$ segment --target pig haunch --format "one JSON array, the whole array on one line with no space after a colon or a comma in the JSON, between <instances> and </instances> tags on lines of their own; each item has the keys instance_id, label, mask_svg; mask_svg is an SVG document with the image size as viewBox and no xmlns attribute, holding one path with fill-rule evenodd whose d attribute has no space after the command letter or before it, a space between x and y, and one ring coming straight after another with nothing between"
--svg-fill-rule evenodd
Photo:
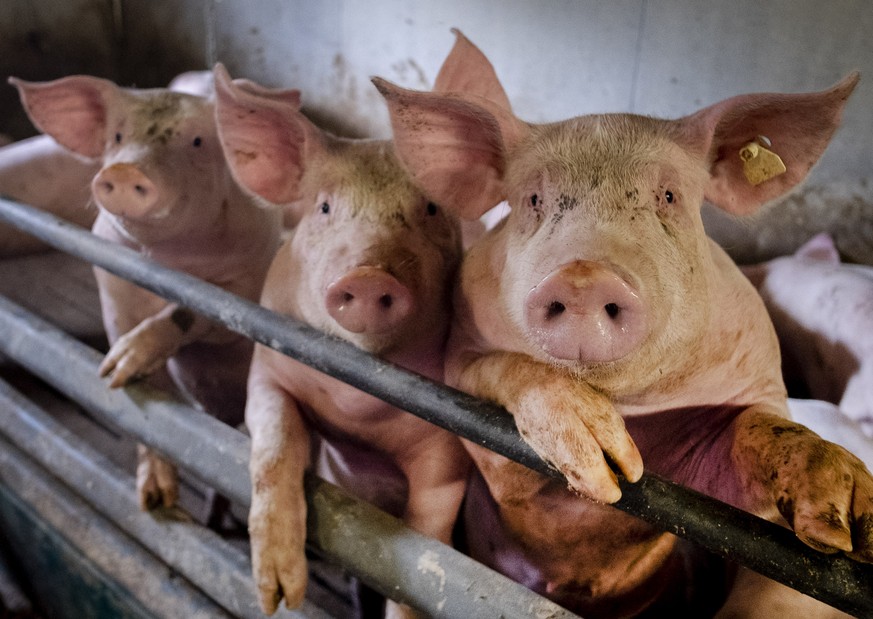
<instances>
[{"instance_id":1,"label":"pig haunch","mask_svg":"<svg viewBox=\"0 0 873 619\"><path fill-rule=\"evenodd\" d=\"M475 444L467 443L483 483L467 502L469 542L478 558L585 616L602 617L669 612L659 605L670 599L676 613L690 612L687 598L670 596L690 574L678 568L682 551L676 538L619 514L607 505L621 497L613 467L634 482L644 466L739 507L788 526L808 545L826 552L844 551L857 560L873 561L873 477L856 457L788 419L777 339L760 298L727 255L704 232L700 209L704 199L734 214L749 214L802 181L836 130L844 104L858 81L857 74L818 94L742 94L675 121L626 114L591 115L539 126L518 120L501 99L449 91L430 93L405 90L378 78L373 81L388 102L397 153L430 200L470 220L506 199L510 214L474 244L464 258L455 294L454 317L446 358L446 380L465 391L499 403L512 413L523 437L546 460L566 475L570 490ZM747 180L741 153L763 135L787 170L756 185ZM492 527L477 526L477 514L491 510ZM822 607L805 597L810 616Z\"/></svg>"},{"instance_id":2,"label":"pig haunch","mask_svg":"<svg viewBox=\"0 0 873 619\"><path fill-rule=\"evenodd\" d=\"M90 192L99 212L91 230L98 236L144 254L164 266L182 270L252 300L257 300L270 261L278 246L281 225L278 213L258 207L234 182L227 167L216 133L213 102L207 98L166 89L123 89L109 81L87 76L73 76L49 82L31 83L13 79L28 114L36 126L65 149L94 162L95 170ZM95 268L105 329L111 346L99 369L114 388L144 376L157 387L174 390L215 417L234 425L242 422L247 374L253 347L251 341L105 271ZM178 492L174 466L151 450L141 446L136 488L142 508L175 503ZM297 97L296 91L276 91L275 97ZM202 74L193 85L186 88L202 88Z\"/></svg>"}]
</instances>

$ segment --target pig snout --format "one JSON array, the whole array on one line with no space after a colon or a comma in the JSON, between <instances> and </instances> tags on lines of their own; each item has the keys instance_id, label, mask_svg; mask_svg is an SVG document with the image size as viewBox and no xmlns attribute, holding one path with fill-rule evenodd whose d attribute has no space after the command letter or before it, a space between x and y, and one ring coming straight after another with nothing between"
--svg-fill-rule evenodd
<instances>
[{"instance_id":1,"label":"pig snout","mask_svg":"<svg viewBox=\"0 0 873 619\"><path fill-rule=\"evenodd\" d=\"M526 300L525 321L531 337L547 354L557 359L587 362L608 362L622 358L638 346L646 335L647 317L643 303L636 291L621 277L610 268L600 263L580 260L562 265L548 275L528 293Z\"/></svg>"},{"instance_id":2,"label":"pig snout","mask_svg":"<svg viewBox=\"0 0 873 619\"><path fill-rule=\"evenodd\" d=\"M158 215L155 211L159 196L158 188L139 168L131 164L115 164L100 171L92 182L92 191L96 200L101 207L115 215L132 218L153 217Z\"/></svg>"},{"instance_id":3,"label":"pig snout","mask_svg":"<svg viewBox=\"0 0 873 619\"><path fill-rule=\"evenodd\" d=\"M413 313L415 304L412 292L392 275L377 267L365 266L355 268L328 286L325 299L328 312L335 321L348 331L355 333L384 333L396 327Z\"/></svg>"}]
</instances>

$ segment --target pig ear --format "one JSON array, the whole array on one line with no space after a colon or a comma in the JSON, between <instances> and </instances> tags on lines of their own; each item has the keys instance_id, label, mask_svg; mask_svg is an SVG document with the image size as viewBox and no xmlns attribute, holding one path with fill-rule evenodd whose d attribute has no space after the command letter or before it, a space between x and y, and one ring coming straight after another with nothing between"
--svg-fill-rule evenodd
<instances>
[{"instance_id":1,"label":"pig ear","mask_svg":"<svg viewBox=\"0 0 873 619\"><path fill-rule=\"evenodd\" d=\"M510 102L489 60L460 30L453 28L452 31L456 36L455 44L443 64L437 76L434 87L435 92L448 93L452 92L483 97L506 110L511 111Z\"/></svg>"},{"instance_id":2,"label":"pig ear","mask_svg":"<svg viewBox=\"0 0 873 619\"><path fill-rule=\"evenodd\" d=\"M754 94L738 96L713 105L679 121L692 149L705 155L711 163L711 178L705 193L707 199L728 212L741 215L750 214L766 203L786 193L805 178L823 152L838 126L846 101L860 79L856 71L829 90L814 93L794 94ZM755 186L745 176L740 152L745 144L758 140L760 135L766 137L772 145L767 147L782 159L787 171Z\"/></svg>"},{"instance_id":3,"label":"pig ear","mask_svg":"<svg viewBox=\"0 0 873 619\"><path fill-rule=\"evenodd\" d=\"M307 158L321 143L321 133L298 110L296 104L292 104L287 97L276 97L257 94L245 86L232 82L225 68L219 63L214 69L216 93L216 122L225 157L236 181L249 191L274 204L286 204L298 199ZM258 86L259 91L268 90Z\"/></svg>"},{"instance_id":4,"label":"pig ear","mask_svg":"<svg viewBox=\"0 0 873 619\"><path fill-rule=\"evenodd\" d=\"M91 158L97 158L104 153L109 102L119 91L118 87L108 80L87 76L71 76L48 82L27 82L10 76L9 82L17 87L23 105L32 122L39 130L55 139L59 144L76 153Z\"/></svg>"},{"instance_id":5,"label":"pig ear","mask_svg":"<svg viewBox=\"0 0 873 619\"><path fill-rule=\"evenodd\" d=\"M831 236L828 233L824 232L816 235L808 241L795 252L795 256L825 262L831 264L839 264L840 258L838 251Z\"/></svg>"},{"instance_id":6,"label":"pig ear","mask_svg":"<svg viewBox=\"0 0 873 619\"><path fill-rule=\"evenodd\" d=\"M274 89L265 87L250 80L242 78L233 79L233 84L239 89L252 94L277 101L286 103L296 109L300 109L301 100L300 91L296 89Z\"/></svg>"},{"instance_id":7,"label":"pig ear","mask_svg":"<svg viewBox=\"0 0 873 619\"><path fill-rule=\"evenodd\" d=\"M509 112L489 103L483 99L472 100L456 95L420 92L403 89L376 77L373 82L387 101L392 124L395 147L399 156L417 184L429 198L466 219L475 219L507 197L503 180L507 150L519 141L527 127Z\"/></svg>"}]
</instances>

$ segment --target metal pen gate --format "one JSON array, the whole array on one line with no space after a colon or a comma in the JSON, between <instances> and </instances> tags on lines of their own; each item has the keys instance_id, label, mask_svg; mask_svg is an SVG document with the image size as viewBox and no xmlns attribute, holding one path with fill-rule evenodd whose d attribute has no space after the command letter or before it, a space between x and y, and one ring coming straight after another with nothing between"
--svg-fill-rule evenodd
<instances>
[{"instance_id":1,"label":"metal pen gate","mask_svg":"<svg viewBox=\"0 0 873 619\"><path fill-rule=\"evenodd\" d=\"M79 492L47 518L60 521L79 512L104 524L106 545L130 543L110 536L110 521L152 552L140 561L158 563L150 577L108 561L104 568L152 589L171 582L172 598L189 609L185 616L259 616L247 558L210 531L194 525L160 522L136 509L132 484L107 461L6 385L0 384L0 492L6 486L28 495L26 478L45 467L69 487L45 478L40 490L49 498ZM137 253L106 242L69 223L25 205L0 199L0 219L44 240L56 248L83 259L219 322L238 332L544 474L563 479L522 441L511 417L503 409L393 366L352 346L197 279L150 262ZM386 595L422 608L435 617L569 617L573 615L448 547L409 530L393 518L314 477L308 477L309 543L314 549ZM162 452L209 485L243 505L249 504L248 439L244 435L141 384L110 391L97 375L100 354L10 302L0 298L0 351L97 415ZM621 481L622 499L614 506L854 615L873 615L873 567L809 549L788 530L646 472L636 485ZM326 612L310 602L290 616L324 617ZM161 572L167 577L155 583L148 580Z\"/></svg>"}]
</instances>

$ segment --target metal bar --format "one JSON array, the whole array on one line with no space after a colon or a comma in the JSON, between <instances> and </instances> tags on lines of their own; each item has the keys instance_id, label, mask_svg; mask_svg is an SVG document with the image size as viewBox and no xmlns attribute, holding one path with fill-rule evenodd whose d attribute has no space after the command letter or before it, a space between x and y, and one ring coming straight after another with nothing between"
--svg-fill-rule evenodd
<instances>
[{"instance_id":1,"label":"metal bar","mask_svg":"<svg viewBox=\"0 0 873 619\"><path fill-rule=\"evenodd\" d=\"M0 219L30 233L57 247L221 322L228 327L472 441L477 442L536 471L563 481L564 477L540 459L521 438L510 415L502 409L399 368L374 357L337 338L330 337L300 323L274 313L191 276L158 265L129 250L112 245L68 223L33 208L6 200L0 200ZM641 481L632 485L621 479L622 498L614 506L685 538L845 611L860 614L873 613L873 569L842 556L826 556L805 546L790 531L647 472Z\"/></svg>"},{"instance_id":2,"label":"metal bar","mask_svg":"<svg viewBox=\"0 0 873 619\"><path fill-rule=\"evenodd\" d=\"M570 619L575 615L439 542L409 530L402 523L328 483L311 476L307 480L309 511L307 533L317 551L342 564L348 571L390 597L410 603L436 617L527 618L533 609L552 619ZM249 438L207 415L170 400L165 394L138 384L119 390L109 390L97 373L99 354L0 295L0 350L107 422L150 444L200 477L219 481L218 489L247 507L250 503L248 471ZM186 444L187 440L198 441L195 449ZM206 474L203 470L223 472L217 475ZM487 591L504 593L498 598ZM41 450L47 445L35 444ZM433 578L434 573L446 578Z\"/></svg>"},{"instance_id":3,"label":"metal bar","mask_svg":"<svg viewBox=\"0 0 873 619\"><path fill-rule=\"evenodd\" d=\"M174 576L171 570L143 548L131 540L62 485L40 469L24 453L4 440L0 438L0 477L3 486L19 497L47 523L113 582L121 586L152 616L173 619L177 617L232 619L230 615L183 579Z\"/></svg>"},{"instance_id":4,"label":"metal bar","mask_svg":"<svg viewBox=\"0 0 873 619\"><path fill-rule=\"evenodd\" d=\"M0 433L84 499L95 509L198 587L235 616L254 619L262 617L251 576L251 566L247 554L228 543L214 532L195 523L177 519L158 518L138 508L133 478L120 470L111 461L6 383L0 379ZM277 617L327 619L329 615L307 600L299 612L280 608Z\"/></svg>"}]
</instances>

